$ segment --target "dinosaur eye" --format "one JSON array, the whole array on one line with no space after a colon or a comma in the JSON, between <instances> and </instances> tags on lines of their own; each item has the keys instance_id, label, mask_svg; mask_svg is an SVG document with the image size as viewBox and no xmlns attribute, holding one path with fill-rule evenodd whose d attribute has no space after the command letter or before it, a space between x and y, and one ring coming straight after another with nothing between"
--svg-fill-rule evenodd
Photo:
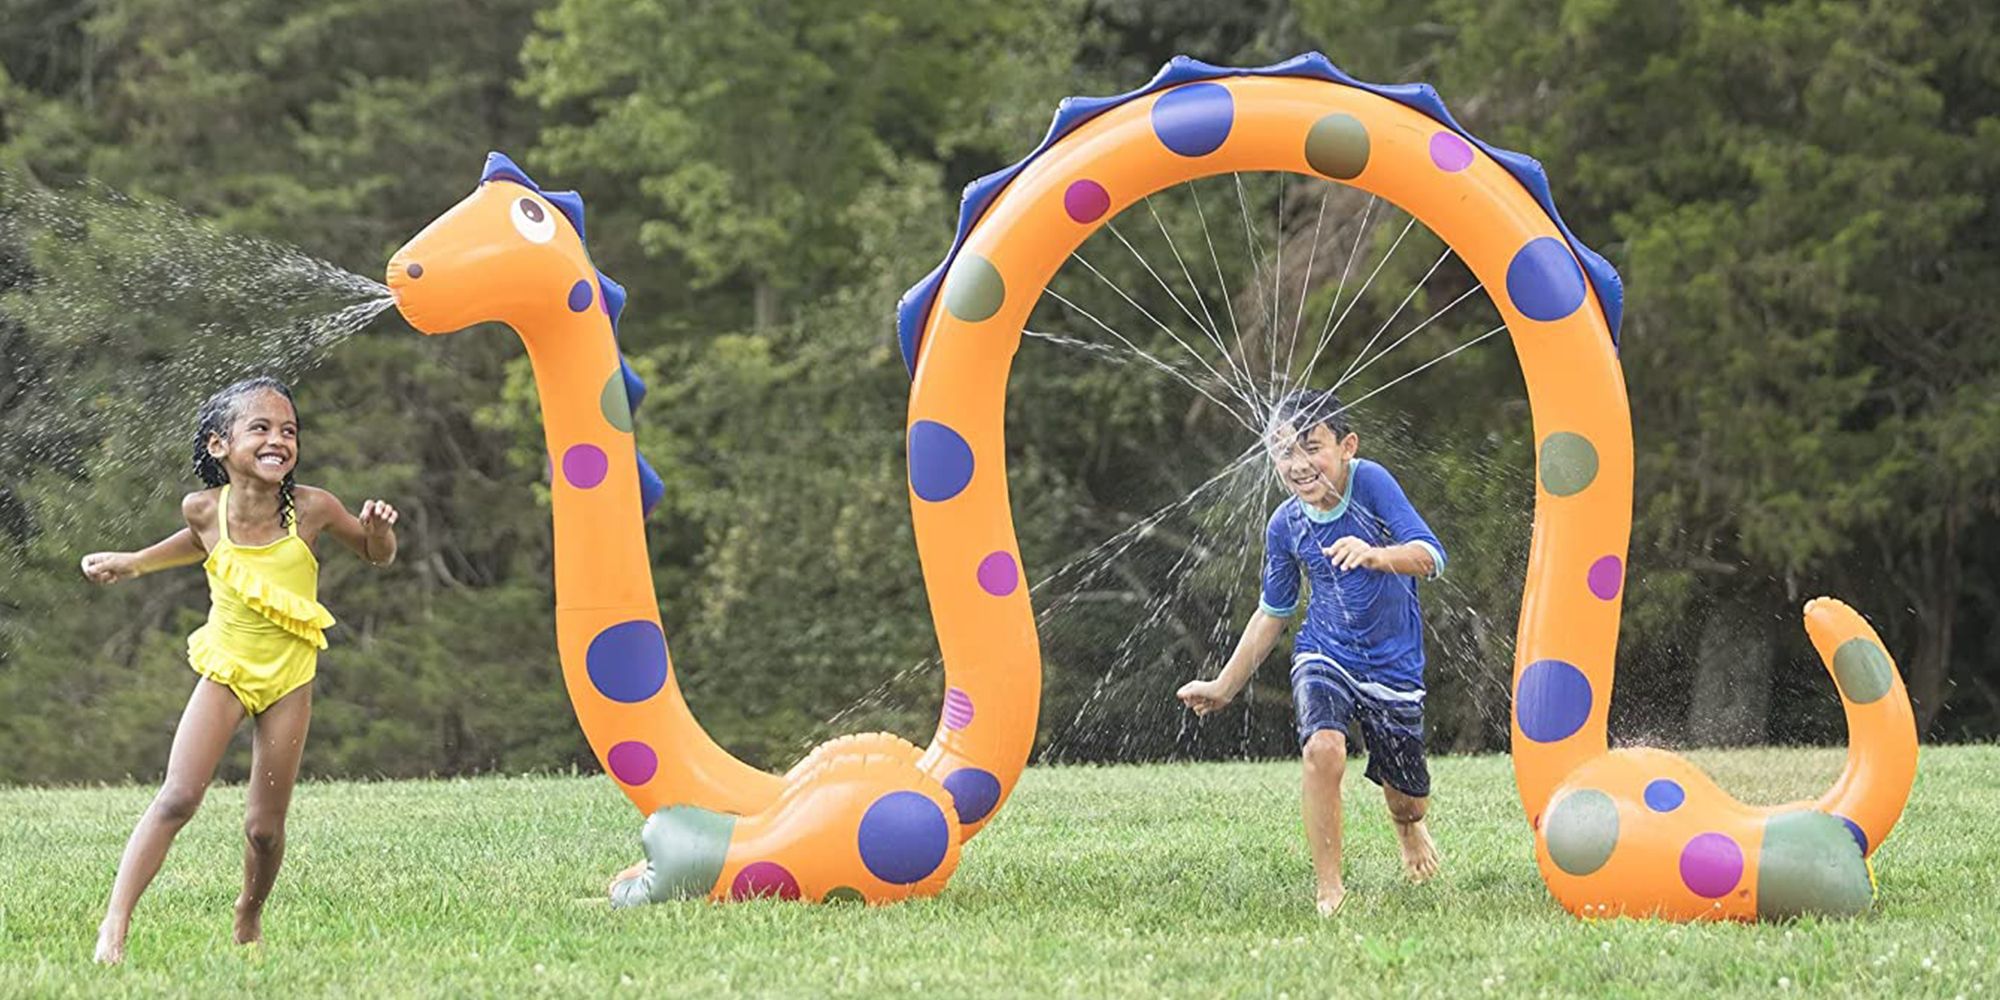
<instances>
[{"instance_id":1,"label":"dinosaur eye","mask_svg":"<svg viewBox=\"0 0 2000 1000\"><path fill-rule=\"evenodd\" d=\"M515 228L524 238L536 243L545 243L553 237L556 226L551 212L536 199L529 197L522 197L513 204L510 215Z\"/></svg>"}]
</instances>

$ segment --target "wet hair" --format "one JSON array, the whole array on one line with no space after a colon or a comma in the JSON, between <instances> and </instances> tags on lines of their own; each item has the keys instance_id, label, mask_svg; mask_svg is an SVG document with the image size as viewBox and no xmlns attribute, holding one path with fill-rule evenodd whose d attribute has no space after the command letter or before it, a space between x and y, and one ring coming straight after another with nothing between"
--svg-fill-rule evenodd
<instances>
[{"instance_id":1,"label":"wet hair","mask_svg":"<svg viewBox=\"0 0 2000 1000\"><path fill-rule=\"evenodd\" d=\"M1274 429L1289 422L1302 437L1310 431L1315 424L1324 425L1338 438L1343 438L1353 431L1345 414L1343 405L1333 390L1300 389L1285 395L1273 407L1270 427Z\"/></svg>"},{"instance_id":2,"label":"wet hair","mask_svg":"<svg viewBox=\"0 0 2000 1000\"><path fill-rule=\"evenodd\" d=\"M193 450L193 470L206 487L220 487L230 481L227 471L219 461L207 453L207 443L211 435L227 440L243 400L257 392L268 391L280 395L292 406L296 420L297 408L291 389L282 382L269 376L258 376L233 383L215 393L202 403L197 412L197 426ZM281 524L289 527L294 521L295 470L286 473L278 492L278 511Z\"/></svg>"}]
</instances>

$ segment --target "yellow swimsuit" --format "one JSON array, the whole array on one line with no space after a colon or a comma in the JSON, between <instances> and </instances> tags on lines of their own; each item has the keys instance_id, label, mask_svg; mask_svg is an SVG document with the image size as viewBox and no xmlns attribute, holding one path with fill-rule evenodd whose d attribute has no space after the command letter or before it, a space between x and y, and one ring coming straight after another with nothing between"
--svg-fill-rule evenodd
<instances>
[{"instance_id":1,"label":"yellow swimsuit","mask_svg":"<svg viewBox=\"0 0 2000 1000\"><path fill-rule=\"evenodd\" d=\"M308 545L297 535L296 516L288 520L286 536L265 545L239 547L228 538L228 485L222 486L218 500L218 541L204 563L210 589L211 611L207 623L188 637L189 662L196 672L229 688L253 717L315 677L318 650L328 646L322 631L336 623L330 613L316 601L318 564Z\"/></svg>"}]
</instances>

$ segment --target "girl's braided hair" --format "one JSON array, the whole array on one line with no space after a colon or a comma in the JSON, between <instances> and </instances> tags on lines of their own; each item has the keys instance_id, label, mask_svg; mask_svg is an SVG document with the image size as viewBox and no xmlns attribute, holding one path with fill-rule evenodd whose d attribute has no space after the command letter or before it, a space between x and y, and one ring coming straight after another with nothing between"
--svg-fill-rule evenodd
<instances>
[{"instance_id":1,"label":"girl's braided hair","mask_svg":"<svg viewBox=\"0 0 2000 1000\"><path fill-rule=\"evenodd\" d=\"M280 394L293 408L296 418L297 408L291 389L282 382L269 376L258 376L231 384L212 395L198 409L193 454L194 472L206 487L216 487L229 483L228 473L219 461L208 454L207 443L211 435L227 440L242 400L260 390ZM294 521L294 472L288 470L281 484L278 495L278 511L281 524L289 527Z\"/></svg>"}]
</instances>

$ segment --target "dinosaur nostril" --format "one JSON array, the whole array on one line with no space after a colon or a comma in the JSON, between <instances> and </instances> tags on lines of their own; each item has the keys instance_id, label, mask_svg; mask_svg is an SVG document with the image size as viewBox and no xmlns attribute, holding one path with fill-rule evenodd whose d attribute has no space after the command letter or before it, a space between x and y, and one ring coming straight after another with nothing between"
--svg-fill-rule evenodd
<instances>
[{"instance_id":1,"label":"dinosaur nostril","mask_svg":"<svg viewBox=\"0 0 2000 1000\"><path fill-rule=\"evenodd\" d=\"M407 266L406 271L408 277L412 279L422 278L423 270L422 264L412 263Z\"/></svg>"}]
</instances>

